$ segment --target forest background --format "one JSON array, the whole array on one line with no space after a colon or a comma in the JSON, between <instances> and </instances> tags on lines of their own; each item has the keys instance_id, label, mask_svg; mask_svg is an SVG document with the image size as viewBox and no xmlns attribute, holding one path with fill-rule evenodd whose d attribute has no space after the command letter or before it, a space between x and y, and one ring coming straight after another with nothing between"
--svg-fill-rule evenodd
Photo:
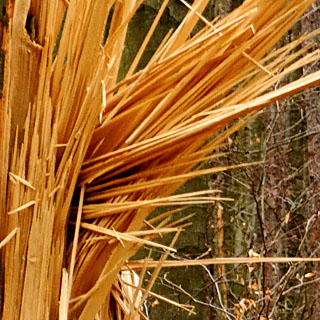
<instances>
[{"instance_id":1,"label":"forest background","mask_svg":"<svg viewBox=\"0 0 320 320\"><path fill-rule=\"evenodd\" d=\"M235 257L248 255L320 257L320 247L320 155L317 150L320 143L320 87L315 87L305 92L266 108L229 139L228 144L219 151L226 152L225 156L211 162L206 166L232 165L245 162L262 161L261 165L234 170L217 175L209 175L191 181L184 186L184 191L195 191L209 188L222 190L221 197L232 197L234 202L218 202L208 205L189 207L176 213L177 217L196 213L191 219L192 224L176 243L177 252L175 259L193 259L209 257ZM278 264L209 266L169 269L164 269L155 286L155 291L181 303L194 305L196 315L191 315L151 298L147 302L150 319L234 319L238 315L245 319L259 319L261 314L266 314L269 319L320 319L320 264ZM128 68L161 5L162 0L146 0L131 22L123 63L123 75ZM140 67L144 66L169 29L177 26L187 12L186 6L177 0L172 0L165 12L142 60ZM296 24L282 40L283 44L292 41L302 34L320 27L320 0ZM242 0L211 0L204 14L209 19L226 14L241 4ZM289 82L320 68L319 62L295 72ZM320 47L320 38L314 45ZM1 15L1 23L6 23ZM164 237L163 242L170 241ZM196 28L201 29L200 23Z\"/></svg>"},{"instance_id":2,"label":"forest background","mask_svg":"<svg viewBox=\"0 0 320 320\"><path fill-rule=\"evenodd\" d=\"M263 160L263 165L254 166L194 179L184 187L184 191L194 191L209 188L222 190L221 196L234 198L235 202L223 202L187 208L176 214L180 217L196 213L191 219L192 225L177 241L178 259L193 259L209 257L236 257L251 254L265 256L295 256L320 257L320 155L318 151L320 144L320 87L315 87L300 94L279 102L265 109L229 139L229 143L220 151L227 152L226 156L207 164L208 166L227 165ZM161 274L154 290L173 300L195 305L196 315L190 316L185 312L152 299L148 300L150 319L233 319L237 314L244 319L259 319L261 314L266 314L272 319L320 319L320 268L318 264L306 263L302 264L267 264L258 266L236 265L166 269ZM123 69L124 75L138 49L162 2L158 0L146 0L132 21L130 35L127 40ZM177 26L187 12L186 6L179 1L171 1L142 60L141 67L146 63L168 30ZM303 34L320 27L320 0L295 24L282 40L283 45ZM204 14L209 20L226 14L241 4L242 0L212 0ZM319 69L319 62L295 72L287 82ZM320 38L315 40L315 46L320 47ZM201 29L200 23L196 28Z\"/></svg>"}]
</instances>

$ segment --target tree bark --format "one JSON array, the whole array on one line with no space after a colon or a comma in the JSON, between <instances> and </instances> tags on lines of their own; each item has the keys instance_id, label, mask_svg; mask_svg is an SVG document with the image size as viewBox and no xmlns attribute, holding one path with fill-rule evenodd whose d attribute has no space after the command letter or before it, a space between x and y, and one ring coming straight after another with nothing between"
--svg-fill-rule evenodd
<instances>
[{"instance_id":1,"label":"tree bark","mask_svg":"<svg viewBox=\"0 0 320 320\"><path fill-rule=\"evenodd\" d=\"M307 208L309 217L318 217L312 230L311 247L312 249L316 249L320 243L320 221L319 217L320 211L320 155L319 151L320 141L320 107L320 100L319 95L320 91L319 87L309 89L305 94L301 112L305 112L308 114L307 121L307 126L308 132L318 132L317 134L310 136L308 143L308 147L309 175L306 182L309 187L308 190L308 203ZM308 33L316 29L320 28L320 9L316 9L320 7L320 1L317 0L310 9L304 16L301 21L303 33ZM313 289L314 293L313 299L314 303L313 312L314 317L318 319L320 318L320 283L318 281ZM303 72L305 75L320 69L320 61L310 66L304 68ZM314 271L318 274L320 274L320 265L317 264ZM318 36L315 46L320 49L320 40ZM319 250L316 255L320 257Z\"/></svg>"}]
</instances>

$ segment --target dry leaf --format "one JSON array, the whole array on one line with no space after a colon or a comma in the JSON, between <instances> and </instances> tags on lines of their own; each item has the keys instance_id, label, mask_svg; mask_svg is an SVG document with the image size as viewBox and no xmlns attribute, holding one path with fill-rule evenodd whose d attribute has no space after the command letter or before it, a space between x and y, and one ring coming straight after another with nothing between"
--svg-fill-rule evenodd
<instances>
[{"instance_id":1,"label":"dry leaf","mask_svg":"<svg viewBox=\"0 0 320 320\"><path fill-rule=\"evenodd\" d=\"M257 253L251 248L250 250L249 248L248 254L250 258L260 258L260 255Z\"/></svg>"},{"instance_id":2,"label":"dry leaf","mask_svg":"<svg viewBox=\"0 0 320 320\"><path fill-rule=\"evenodd\" d=\"M250 290L254 290L257 291L259 289L259 285L256 283L251 284L253 285L248 285L248 287L246 287Z\"/></svg>"},{"instance_id":3,"label":"dry leaf","mask_svg":"<svg viewBox=\"0 0 320 320\"><path fill-rule=\"evenodd\" d=\"M292 212L288 211L285 216L285 219L284 220L285 224L288 224L290 217L291 213Z\"/></svg>"},{"instance_id":4,"label":"dry leaf","mask_svg":"<svg viewBox=\"0 0 320 320\"><path fill-rule=\"evenodd\" d=\"M249 273L252 273L254 271L255 267L252 266L254 265L249 265L248 268Z\"/></svg>"},{"instance_id":5,"label":"dry leaf","mask_svg":"<svg viewBox=\"0 0 320 320\"><path fill-rule=\"evenodd\" d=\"M158 306L160 304L159 300L155 299L157 300L154 300L151 304L152 307Z\"/></svg>"},{"instance_id":6,"label":"dry leaf","mask_svg":"<svg viewBox=\"0 0 320 320\"><path fill-rule=\"evenodd\" d=\"M303 276L307 279L310 279L315 277L315 274L312 272L308 273L307 273Z\"/></svg>"}]
</instances>

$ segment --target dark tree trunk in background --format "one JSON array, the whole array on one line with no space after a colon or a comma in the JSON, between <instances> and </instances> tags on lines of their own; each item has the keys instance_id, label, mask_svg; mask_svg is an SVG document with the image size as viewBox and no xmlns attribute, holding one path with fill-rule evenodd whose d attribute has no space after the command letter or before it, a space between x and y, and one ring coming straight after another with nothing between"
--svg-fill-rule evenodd
<instances>
[{"instance_id":1,"label":"dark tree trunk in background","mask_svg":"<svg viewBox=\"0 0 320 320\"><path fill-rule=\"evenodd\" d=\"M223 17L227 15L233 8L233 1L231 0L215 0L214 5L214 14L215 16L219 16Z\"/></svg>"},{"instance_id":2,"label":"dark tree trunk in background","mask_svg":"<svg viewBox=\"0 0 320 320\"><path fill-rule=\"evenodd\" d=\"M320 154L319 150L320 146L320 87L318 86L305 92L302 108L302 112L307 113L307 124L308 132L311 134L308 140L308 164L309 174L307 177L308 186L309 186L307 195L308 199L308 204L307 208L309 217L315 217L315 221L311 221L315 224L312 230L311 250L316 250L320 244L320 183ZM308 33L316 29L320 28L320 10L316 8L320 8L320 1L316 1L310 10L301 21L303 33ZM317 282L314 288L314 293L313 300L314 304L313 313L316 319L320 319L320 282ZM310 66L304 68L303 72L306 74L316 71L320 69L320 61ZM320 265L317 264L314 271L320 276ZM320 39L319 36L315 44L320 50ZM319 250L316 254L317 258L320 256Z\"/></svg>"}]
</instances>

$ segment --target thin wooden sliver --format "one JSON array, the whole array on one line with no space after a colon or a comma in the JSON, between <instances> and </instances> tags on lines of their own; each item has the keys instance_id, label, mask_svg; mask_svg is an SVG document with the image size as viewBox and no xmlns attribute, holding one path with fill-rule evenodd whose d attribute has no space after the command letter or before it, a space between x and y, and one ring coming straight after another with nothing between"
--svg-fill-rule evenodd
<instances>
[{"instance_id":1,"label":"thin wooden sliver","mask_svg":"<svg viewBox=\"0 0 320 320\"><path fill-rule=\"evenodd\" d=\"M209 21L201 14L192 7L189 3L184 0L178 0L180 1L190 10L194 12L199 18L199 19L207 25L212 28L214 28L213 24Z\"/></svg>"},{"instance_id":2,"label":"thin wooden sliver","mask_svg":"<svg viewBox=\"0 0 320 320\"><path fill-rule=\"evenodd\" d=\"M274 74L265 67L258 62L254 59L248 54L244 51L242 51L242 53L243 55L257 66L260 68L268 74L272 76L274 76Z\"/></svg>"},{"instance_id":3,"label":"thin wooden sliver","mask_svg":"<svg viewBox=\"0 0 320 320\"><path fill-rule=\"evenodd\" d=\"M79 238L81 219L83 204L85 191L85 187L82 187L80 193L79 203L77 216L74 235L72 251L71 255L71 259L69 275L68 280L68 290L67 292L68 296L67 301L67 305L69 305L70 296L71 296L73 282L73 278L77 249Z\"/></svg>"},{"instance_id":4,"label":"thin wooden sliver","mask_svg":"<svg viewBox=\"0 0 320 320\"><path fill-rule=\"evenodd\" d=\"M113 231L116 238L121 244L125 249L125 245L123 241L119 235L118 232L117 233L113 227L112 230Z\"/></svg>"},{"instance_id":5,"label":"thin wooden sliver","mask_svg":"<svg viewBox=\"0 0 320 320\"><path fill-rule=\"evenodd\" d=\"M302 262L300 263L307 262L320 262L320 258L316 258L286 257L271 257L249 258L245 257L243 258L223 258L201 259L196 260L174 261L164 261L162 265L164 267L185 267L189 266L210 265L233 264L263 263L279 263ZM136 269L140 269L145 262L143 261L128 261L128 266L134 270ZM147 268L155 268L159 261L147 261Z\"/></svg>"},{"instance_id":6,"label":"thin wooden sliver","mask_svg":"<svg viewBox=\"0 0 320 320\"><path fill-rule=\"evenodd\" d=\"M17 175L16 175L11 172L9 172L10 177L12 177L16 180L20 182L26 186L32 189L33 190L35 190L35 187L33 186L32 185L30 182L25 179L22 178Z\"/></svg>"},{"instance_id":7,"label":"thin wooden sliver","mask_svg":"<svg viewBox=\"0 0 320 320\"><path fill-rule=\"evenodd\" d=\"M82 228L95 232L105 234L111 237L113 237L120 241L126 241L143 244L144 245L148 245L160 248L174 252L176 252L176 249L150 241L142 239L136 237L126 233L122 233L114 230L108 230L108 229L97 226L87 223L82 222L81 225Z\"/></svg>"},{"instance_id":8,"label":"thin wooden sliver","mask_svg":"<svg viewBox=\"0 0 320 320\"><path fill-rule=\"evenodd\" d=\"M21 211L31 206L35 205L36 201L34 200L31 201L15 209L8 212L7 214L10 215Z\"/></svg>"},{"instance_id":9,"label":"thin wooden sliver","mask_svg":"<svg viewBox=\"0 0 320 320\"><path fill-rule=\"evenodd\" d=\"M59 319L57 320L68 320L69 298L68 300L68 281L69 281L68 277L68 273L66 269L65 268L63 269L62 282L61 291L59 305Z\"/></svg>"},{"instance_id":10,"label":"thin wooden sliver","mask_svg":"<svg viewBox=\"0 0 320 320\"><path fill-rule=\"evenodd\" d=\"M148 291L148 294L151 296L164 302L172 305L177 307L178 308L186 311L191 314L196 314L194 311L194 306L191 305L181 304L177 302L160 295L155 293L151 291ZM142 291L143 292L147 291L143 288L134 286L133 284L123 281L125 284L131 287Z\"/></svg>"},{"instance_id":11,"label":"thin wooden sliver","mask_svg":"<svg viewBox=\"0 0 320 320\"><path fill-rule=\"evenodd\" d=\"M16 228L11 231L0 243L0 249L6 245L16 234L18 230L17 226Z\"/></svg>"}]
</instances>

